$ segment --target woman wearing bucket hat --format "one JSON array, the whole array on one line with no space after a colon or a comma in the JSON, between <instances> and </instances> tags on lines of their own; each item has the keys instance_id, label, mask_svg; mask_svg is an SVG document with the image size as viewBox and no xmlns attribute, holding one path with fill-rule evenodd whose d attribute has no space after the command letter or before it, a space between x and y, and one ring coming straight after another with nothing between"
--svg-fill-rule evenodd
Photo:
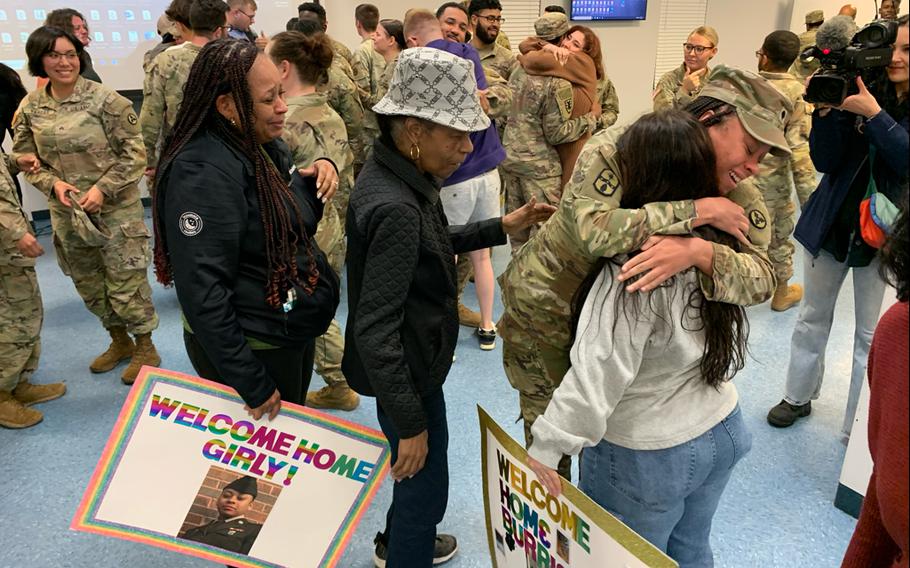
<instances>
[{"instance_id":1,"label":"woman wearing bucket hat","mask_svg":"<svg viewBox=\"0 0 910 568\"><path fill-rule=\"evenodd\" d=\"M458 331L454 254L505 243L506 234L548 218L554 208L533 202L509 215L459 227L448 227L439 196L440 183L454 172L472 149L469 133L485 129L491 124L481 107L471 63L452 54L433 48L412 48L401 54L387 94L375 107L381 133L352 193L347 221L348 246L349 306L343 371L352 388L364 395L376 397L379 422L392 448L394 491L385 531L377 536L375 561L378 566L425 568L453 557L457 547L454 537L436 535L436 527L446 511L448 486L446 409L442 386L452 362Z\"/></svg>"},{"instance_id":2,"label":"woman wearing bucket hat","mask_svg":"<svg viewBox=\"0 0 910 568\"><path fill-rule=\"evenodd\" d=\"M49 78L48 86L32 92L23 100L15 120L14 155L36 154L41 162L40 171L25 174L25 179L47 195L58 262L63 272L71 277L87 308L99 318L112 339L110 346L88 366L93 373L103 373L113 369L123 360L131 361L120 377L125 384L132 384L143 365L157 366L161 360L150 336L158 325L158 316L153 305L147 270L150 259L149 232L145 222L138 184L146 165L145 149L132 103L114 91L80 75L84 57L83 44L73 35L61 29L44 26L29 36L26 46L29 70L35 76ZM87 241L74 229L72 207L76 201L88 214L96 214L111 231L111 239Z\"/></svg>"}]
</instances>

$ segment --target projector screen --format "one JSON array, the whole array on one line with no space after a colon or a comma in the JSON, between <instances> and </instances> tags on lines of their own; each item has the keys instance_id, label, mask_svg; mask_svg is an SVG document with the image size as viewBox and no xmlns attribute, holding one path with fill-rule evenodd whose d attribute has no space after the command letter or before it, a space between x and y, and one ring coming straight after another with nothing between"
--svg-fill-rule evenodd
<instances>
[{"instance_id":1,"label":"projector screen","mask_svg":"<svg viewBox=\"0 0 910 568\"><path fill-rule=\"evenodd\" d=\"M116 89L141 89L143 80L142 63L144 53L159 43L156 27L157 20L168 4L170 0L128 0L124 2L113 2L102 0L75 0L67 3L57 2L45 4L35 0L1 0L0 5L0 61L17 70L29 88L34 87L34 81L29 78L26 68L25 44L30 33L42 25L48 12L56 8L69 7L76 9L85 16L92 40L88 48L95 68L104 83Z\"/></svg>"}]
</instances>

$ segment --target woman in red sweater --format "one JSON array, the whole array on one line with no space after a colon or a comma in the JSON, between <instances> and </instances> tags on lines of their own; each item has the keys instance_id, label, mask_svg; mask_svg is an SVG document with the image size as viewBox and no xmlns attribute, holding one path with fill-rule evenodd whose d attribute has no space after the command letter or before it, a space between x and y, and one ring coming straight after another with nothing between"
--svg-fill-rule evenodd
<instances>
[{"instance_id":1,"label":"woman in red sweater","mask_svg":"<svg viewBox=\"0 0 910 568\"><path fill-rule=\"evenodd\" d=\"M910 567L908 519L910 515L910 505L908 497L908 460L910 429L910 400L908 396L908 339L910 324L908 313L908 257L907 204L881 254L884 277L897 291L898 302L885 312L876 329L869 356L868 371L870 386L870 402L868 432L870 450L874 465L859 520L842 565L846 568Z\"/></svg>"}]
</instances>

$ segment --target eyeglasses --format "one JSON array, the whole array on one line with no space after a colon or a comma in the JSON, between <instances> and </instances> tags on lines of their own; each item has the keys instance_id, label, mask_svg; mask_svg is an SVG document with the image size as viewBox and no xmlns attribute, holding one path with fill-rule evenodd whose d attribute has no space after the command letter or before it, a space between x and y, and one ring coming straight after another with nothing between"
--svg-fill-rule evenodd
<instances>
[{"instance_id":1,"label":"eyeglasses","mask_svg":"<svg viewBox=\"0 0 910 568\"><path fill-rule=\"evenodd\" d=\"M62 58L69 59L78 59L78 53L74 51L67 52L61 53L55 51L51 51L46 55L53 61L58 61Z\"/></svg>"},{"instance_id":2,"label":"eyeglasses","mask_svg":"<svg viewBox=\"0 0 910 568\"><path fill-rule=\"evenodd\" d=\"M498 16L494 16L490 15L484 16L478 15L477 17L484 20L489 24L498 23L502 23L506 21L505 18Z\"/></svg>"},{"instance_id":3,"label":"eyeglasses","mask_svg":"<svg viewBox=\"0 0 910 568\"><path fill-rule=\"evenodd\" d=\"M758 50L756 51L755 52L755 56L758 58L763 57L761 56L765 55L763 51L759 50Z\"/></svg>"},{"instance_id":4,"label":"eyeglasses","mask_svg":"<svg viewBox=\"0 0 910 568\"><path fill-rule=\"evenodd\" d=\"M255 13L251 14L249 14L242 10L238 8L238 12L239 12L245 16L252 21L253 21L255 17Z\"/></svg>"},{"instance_id":5,"label":"eyeglasses","mask_svg":"<svg viewBox=\"0 0 910 568\"><path fill-rule=\"evenodd\" d=\"M705 51L710 50L714 48L714 46L702 46L689 43L684 43L683 45L685 52L692 52L698 55L702 55Z\"/></svg>"}]
</instances>

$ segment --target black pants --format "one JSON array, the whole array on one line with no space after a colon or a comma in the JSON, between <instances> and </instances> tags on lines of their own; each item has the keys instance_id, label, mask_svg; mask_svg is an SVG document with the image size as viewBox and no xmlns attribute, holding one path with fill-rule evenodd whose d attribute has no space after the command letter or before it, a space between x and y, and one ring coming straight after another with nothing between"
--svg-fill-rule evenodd
<instances>
[{"instance_id":1,"label":"black pants","mask_svg":"<svg viewBox=\"0 0 910 568\"><path fill-rule=\"evenodd\" d=\"M276 384L282 400L303 405L312 375L315 350L314 340L310 340L303 348L283 348L259 350L253 350L253 354L262 362L268 374ZM201 377L221 383L227 384L219 374L193 333L184 330L184 342L188 356L197 374Z\"/></svg>"}]
</instances>

